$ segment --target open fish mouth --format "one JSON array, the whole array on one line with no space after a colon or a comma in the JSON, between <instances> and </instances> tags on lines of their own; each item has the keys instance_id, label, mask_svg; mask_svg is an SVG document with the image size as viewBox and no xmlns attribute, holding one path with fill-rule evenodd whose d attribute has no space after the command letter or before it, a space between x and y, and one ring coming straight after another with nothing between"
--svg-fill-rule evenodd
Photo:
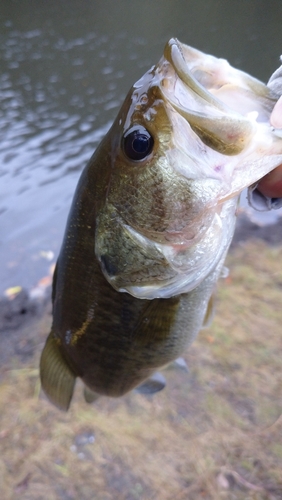
<instances>
[{"instance_id":1,"label":"open fish mouth","mask_svg":"<svg viewBox=\"0 0 282 500\"><path fill-rule=\"evenodd\" d=\"M171 39L167 44L160 62L135 84L127 99L128 108L126 113L121 112L117 117L118 137L132 137L132 145L139 133L145 140L144 130L157 146L149 149L148 157L141 161L126 155L122 146L115 154L107 188L107 199L96 220L95 253L105 277L115 290L128 293L142 299L167 298L190 291L199 285L221 260L231 242L234 230L237 197L244 188L250 186L282 162L281 140L273 134L269 120L276 101L267 86L243 72L231 67L227 61L210 56Z\"/></svg>"},{"instance_id":2,"label":"open fish mouth","mask_svg":"<svg viewBox=\"0 0 282 500\"><path fill-rule=\"evenodd\" d=\"M172 89L167 83L167 78L163 80L162 90L165 96L177 112L181 114L189 123L191 127L205 144L215 150L226 155L238 155L249 144L256 130L255 123L244 117L215 97L198 79L201 74L200 69L194 73L199 76L196 78L190 69L185 57L190 59L199 52L198 51L180 43L175 39L171 39L165 47L164 56L170 63L178 76L178 81L174 84ZM265 91L265 86L261 85L261 92ZM212 77L208 84L213 85Z\"/></svg>"},{"instance_id":3,"label":"open fish mouth","mask_svg":"<svg viewBox=\"0 0 282 500\"><path fill-rule=\"evenodd\" d=\"M213 175L222 182L222 190L217 198L222 201L237 196L247 187L255 183L282 162L281 139L280 135L271 124L271 114L276 105L278 97L272 89L248 74L232 67L226 60L217 58L181 43L176 39L172 39L165 45L164 54L157 66L162 94L178 115L184 118L206 148L201 159L193 157L192 161L197 164L198 174L211 177ZM189 167L181 169L182 174L196 178L196 169L194 173L190 163ZM186 151L190 155L190 144Z\"/></svg>"},{"instance_id":4,"label":"open fish mouth","mask_svg":"<svg viewBox=\"0 0 282 500\"><path fill-rule=\"evenodd\" d=\"M201 83L201 79L210 89L230 85L230 81L225 82L223 78L219 85L219 76L214 68L216 59L211 56L213 66L214 78L211 71L208 81L206 71L197 68L193 74L194 59L199 57L200 52L181 43L176 39L171 39L167 44L164 51L164 57L172 66L178 78L175 82L166 77L162 80L162 92L177 112L181 114L189 123L191 127L206 145L225 155L237 155L249 144L256 130L255 122L251 121L235 111L221 100L214 96L212 92ZM269 92L265 85L256 80L256 91L265 97ZM226 61L228 69L228 76L232 78L232 69ZM225 62L221 60L221 65Z\"/></svg>"}]
</instances>

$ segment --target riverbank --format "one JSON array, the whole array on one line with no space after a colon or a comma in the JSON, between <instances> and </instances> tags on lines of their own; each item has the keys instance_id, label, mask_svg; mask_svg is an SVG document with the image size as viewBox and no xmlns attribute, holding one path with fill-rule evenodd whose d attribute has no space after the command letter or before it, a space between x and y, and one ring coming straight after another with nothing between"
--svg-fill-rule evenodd
<instances>
[{"instance_id":1,"label":"riverbank","mask_svg":"<svg viewBox=\"0 0 282 500\"><path fill-rule=\"evenodd\" d=\"M2 460L0 464L1 498L28 500L77 500L125 500L236 499L282 500L282 422L279 418L282 411L282 338L281 334L282 314L282 244L267 245L262 239L243 241L245 237L239 227L233 247L228 257L229 276L219 281L216 315L210 328L202 331L192 346L184 355L190 372L166 369L167 388L152 398L132 393L118 400L102 398L90 407L82 398L82 384L78 382L71 409L67 414L59 412L41 395L38 369L39 357L51 324L51 302L45 299L35 305L32 313L16 312L26 319L16 328L4 329L0 334L1 349L0 354L0 447Z\"/></svg>"}]
</instances>

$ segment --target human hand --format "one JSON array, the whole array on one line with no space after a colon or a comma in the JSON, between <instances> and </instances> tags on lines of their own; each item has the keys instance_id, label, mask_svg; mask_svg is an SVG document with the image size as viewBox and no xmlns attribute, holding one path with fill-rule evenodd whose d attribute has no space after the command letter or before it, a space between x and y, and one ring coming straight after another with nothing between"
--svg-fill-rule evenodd
<instances>
[{"instance_id":1,"label":"human hand","mask_svg":"<svg viewBox=\"0 0 282 500\"><path fill-rule=\"evenodd\" d=\"M271 198L282 198L282 164L268 174L262 178L257 187L258 191L259 191L265 196Z\"/></svg>"},{"instance_id":2,"label":"human hand","mask_svg":"<svg viewBox=\"0 0 282 500\"><path fill-rule=\"evenodd\" d=\"M282 198L282 164L275 169L264 177L262 179L258 184L257 189L264 195L271 198ZM270 124L277 130L282 131L282 97L281 95L274 107L270 117Z\"/></svg>"},{"instance_id":3,"label":"human hand","mask_svg":"<svg viewBox=\"0 0 282 500\"><path fill-rule=\"evenodd\" d=\"M274 107L270 117L270 123L273 128L277 130L282 133L282 68L282 64L271 77L268 83L268 87L275 93L280 96L277 102ZM259 191L265 196L271 198L282 198L282 164L275 169L264 177L262 178L257 187L258 191ZM282 61L282 55L281 58Z\"/></svg>"}]
</instances>

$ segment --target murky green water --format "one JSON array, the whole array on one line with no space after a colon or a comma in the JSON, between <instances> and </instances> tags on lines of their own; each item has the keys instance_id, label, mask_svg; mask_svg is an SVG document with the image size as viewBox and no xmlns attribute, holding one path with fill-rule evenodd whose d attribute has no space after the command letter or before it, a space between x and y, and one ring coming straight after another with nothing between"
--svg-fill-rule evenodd
<instances>
[{"instance_id":1,"label":"murky green water","mask_svg":"<svg viewBox=\"0 0 282 500\"><path fill-rule=\"evenodd\" d=\"M282 51L282 0L190 0L119 1L99 0L2 0L0 7L0 127L1 131L0 152L0 294L9 286L19 285L31 287L47 272L53 256L45 251L53 251L55 260L62 238L69 205L81 170L111 123L130 86L161 56L165 42L174 35L183 42L220 57L226 57L232 64L265 81L279 64L279 56Z\"/></svg>"}]
</instances>

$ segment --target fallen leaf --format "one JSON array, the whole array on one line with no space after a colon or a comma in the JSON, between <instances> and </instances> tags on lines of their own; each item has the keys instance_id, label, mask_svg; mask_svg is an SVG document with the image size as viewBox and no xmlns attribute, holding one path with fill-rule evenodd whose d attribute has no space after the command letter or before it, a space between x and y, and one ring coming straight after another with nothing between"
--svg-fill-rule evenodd
<instances>
[{"instance_id":1,"label":"fallen leaf","mask_svg":"<svg viewBox=\"0 0 282 500\"><path fill-rule=\"evenodd\" d=\"M17 493L21 493L27 489L28 487L29 482L31 478L31 473L28 473L24 479L15 486L14 491Z\"/></svg>"},{"instance_id":2,"label":"fallen leaf","mask_svg":"<svg viewBox=\"0 0 282 500\"><path fill-rule=\"evenodd\" d=\"M7 289L6 289L4 293L6 297L10 298L8 299L13 299L16 295L22 291L22 287L20 286L13 286L15 287L11 287Z\"/></svg>"},{"instance_id":3,"label":"fallen leaf","mask_svg":"<svg viewBox=\"0 0 282 500\"><path fill-rule=\"evenodd\" d=\"M53 276L55 269L56 265L54 262L49 268L49 273L52 277Z\"/></svg>"},{"instance_id":4,"label":"fallen leaf","mask_svg":"<svg viewBox=\"0 0 282 500\"><path fill-rule=\"evenodd\" d=\"M50 261L54 258L54 252L50 250L51 251L40 251L40 256Z\"/></svg>"},{"instance_id":5,"label":"fallen leaf","mask_svg":"<svg viewBox=\"0 0 282 500\"><path fill-rule=\"evenodd\" d=\"M0 433L0 439L2 439L6 437L9 433L9 430L7 429L3 429Z\"/></svg>"},{"instance_id":6,"label":"fallen leaf","mask_svg":"<svg viewBox=\"0 0 282 500\"><path fill-rule=\"evenodd\" d=\"M230 470L224 467L224 472L223 470L222 474L228 474L233 477L233 478L239 485L244 487L247 489L259 492L266 492L266 489L260 486L258 486L248 481L242 476L237 472L233 470Z\"/></svg>"},{"instance_id":7,"label":"fallen leaf","mask_svg":"<svg viewBox=\"0 0 282 500\"><path fill-rule=\"evenodd\" d=\"M38 283L38 286L42 287L46 287L50 285L51 285L52 281L52 280L51 276L46 276L42 278L41 278Z\"/></svg>"},{"instance_id":8,"label":"fallen leaf","mask_svg":"<svg viewBox=\"0 0 282 500\"><path fill-rule=\"evenodd\" d=\"M208 335L207 334L206 339L209 343L214 343L215 339L212 335Z\"/></svg>"},{"instance_id":9,"label":"fallen leaf","mask_svg":"<svg viewBox=\"0 0 282 500\"><path fill-rule=\"evenodd\" d=\"M217 479L217 483L219 487L219 488L224 489L229 489L230 485L229 482L224 474L222 472L218 474Z\"/></svg>"}]
</instances>

